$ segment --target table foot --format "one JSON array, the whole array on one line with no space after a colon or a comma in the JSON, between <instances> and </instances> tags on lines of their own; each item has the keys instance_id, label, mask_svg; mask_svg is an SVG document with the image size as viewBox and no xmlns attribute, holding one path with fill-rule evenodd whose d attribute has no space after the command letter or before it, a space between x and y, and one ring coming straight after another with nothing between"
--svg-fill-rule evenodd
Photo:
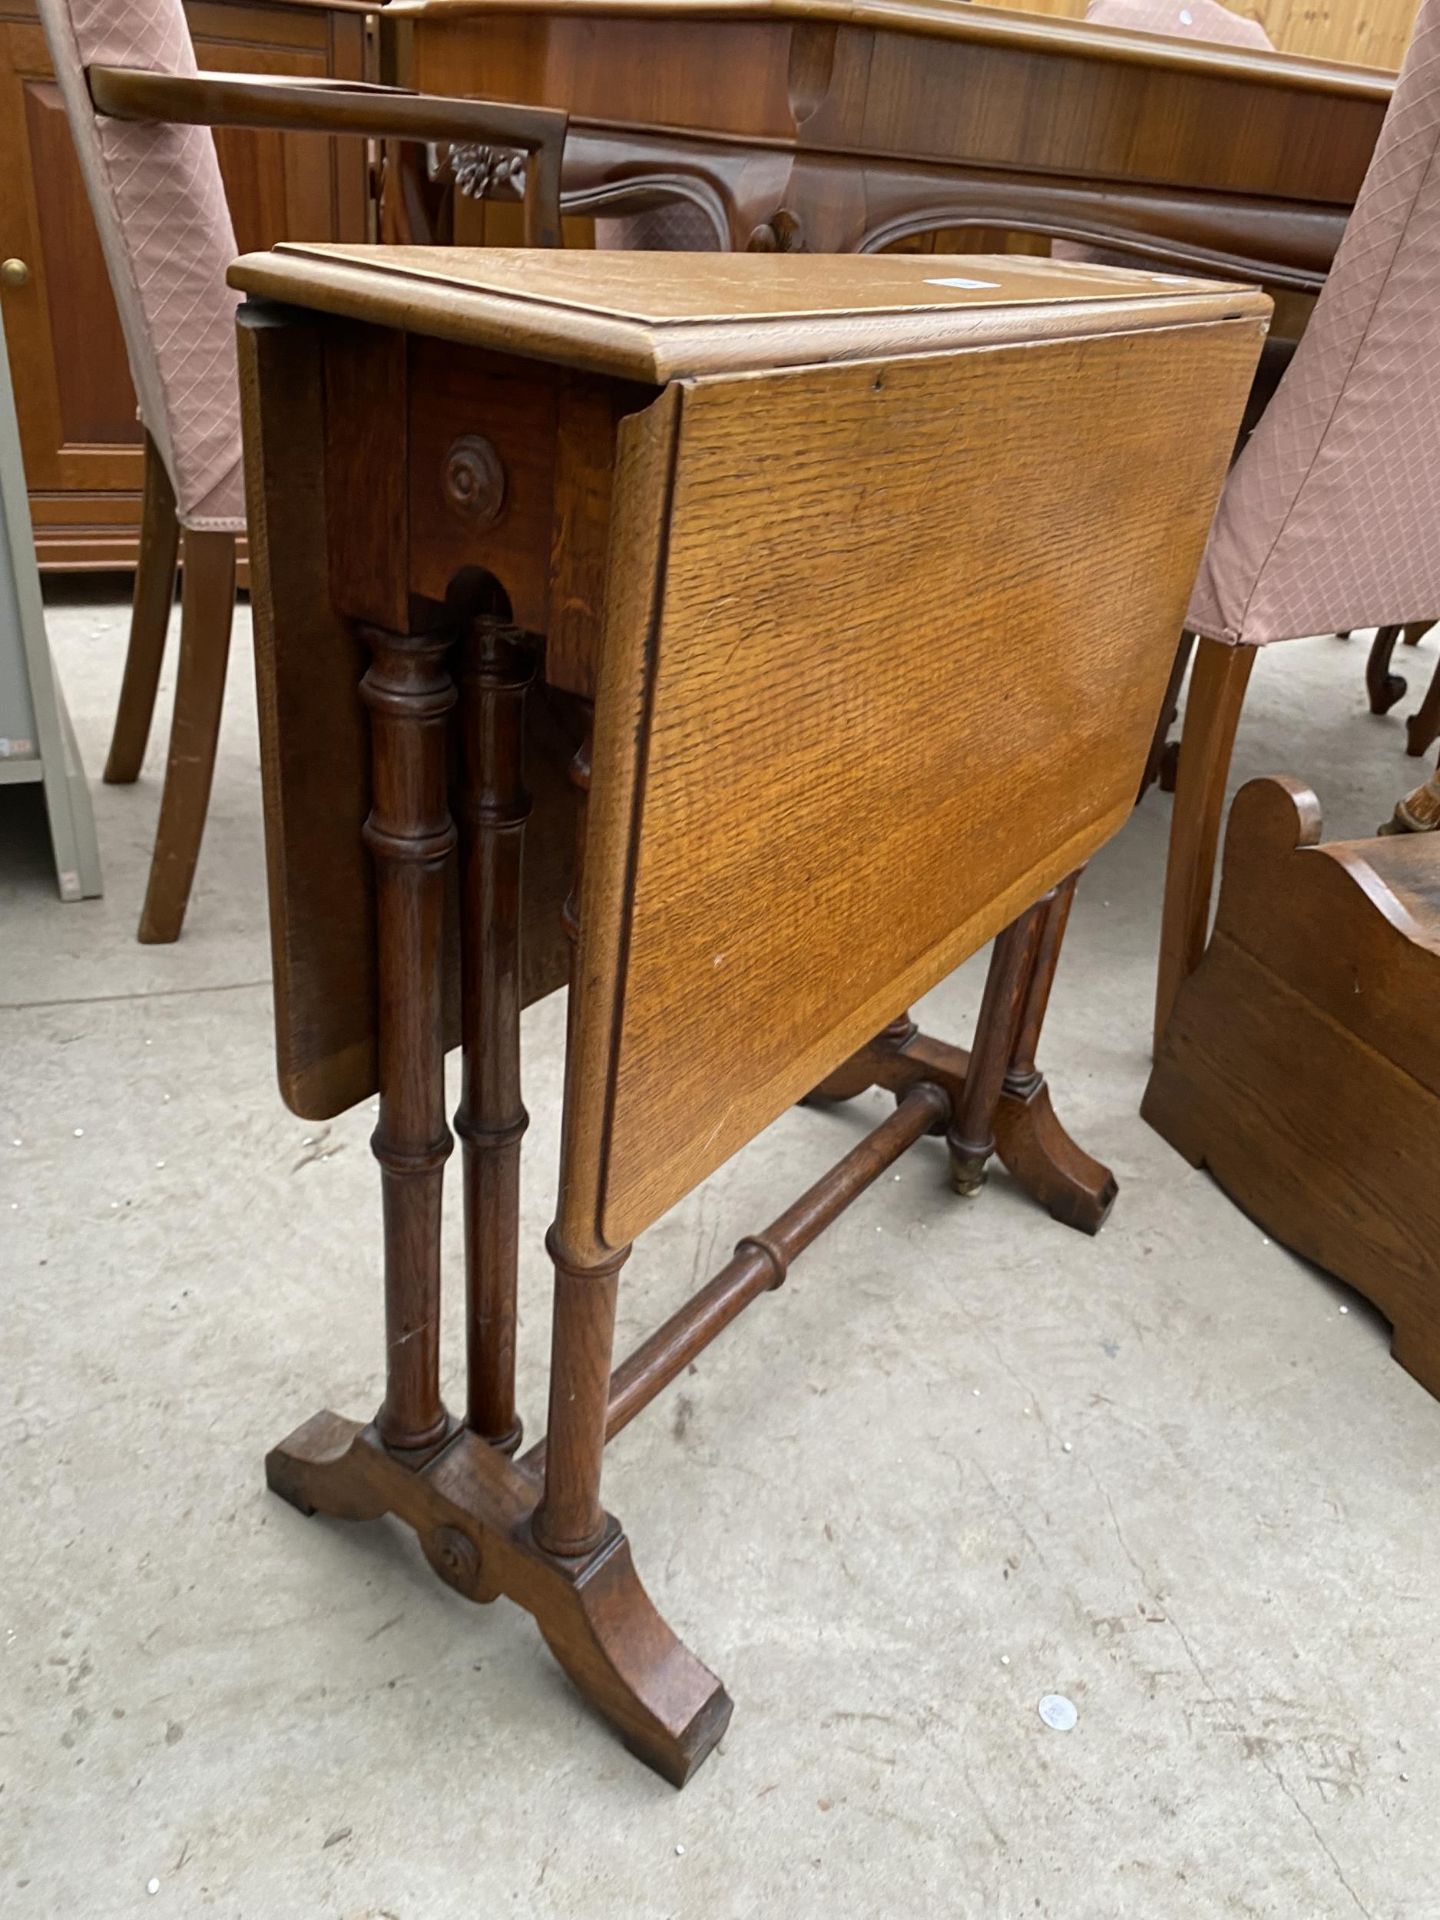
<instances>
[{"instance_id":1,"label":"table foot","mask_svg":"<svg viewBox=\"0 0 1440 1920\"><path fill-rule=\"evenodd\" d=\"M719 1680L678 1639L653 1604L634 1570L628 1540L611 1517L595 1550L572 1561L546 1552L535 1543L531 1524L540 1489L536 1479L468 1429L456 1428L440 1446L409 1458L387 1448L375 1428L327 1411L314 1415L266 1457L266 1477L271 1489L303 1513L366 1521L391 1513L415 1529L430 1567L451 1588L481 1603L504 1595L532 1614L554 1656L585 1700L615 1728L630 1751L670 1783L681 1787L711 1752L728 1726L733 1704Z\"/></svg>"},{"instance_id":2,"label":"table foot","mask_svg":"<svg viewBox=\"0 0 1440 1920\"><path fill-rule=\"evenodd\" d=\"M1017 1183L1057 1221L1091 1235L1099 1231L1112 1209L1119 1188L1112 1173L1075 1143L1055 1114L1047 1082L1041 1073L1008 1077L995 1112L996 1153ZM958 1112L962 1104L970 1060L967 1051L913 1029L909 1038L898 1047L878 1036L817 1090L825 1104L834 1097L824 1090L841 1083L857 1093L878 1085L901 1097L920 1081L932 1081L945 1088ZM959 1193L972 1197L984 1187L983 1173L956 1163L952 1155L952 1181Z\"/></svg>"},{"instance_id":3,"label":"table foot","mask_svg":"<svg viewBox=\"0 0 1440 1920\"><path fill-rule=\"evenodd\" d=\"M554 1589L551 1605L536 1609L537 1623L555 1657L582 1696L619 1731L627 1749L675 1787L681 1788L722 1738L731 1717L733 1703L720 1682L677 1637L654 1606L636 1574L626 1537L617 1530L590 1558L568 1587Z\"/></svg>"},{"instance_id":4,"label":"table foot","mask_svg":"<svg viewBox=\"0 0 1440 1920\"><path fill-rule=\"evenodd\" d=\"M996 1113L996 1131L998 1155L1018 1184L1058 1222L1092 1235L1098 1232L1113 1207L1119 1187L1111 1171L1075 1143L1054 1112L1048 1087L1043 1077L1024 1093L1006 1088Z\"/></svg>"},{"instance_id":5,"label":"table foot","mask_svg":"<svg viewBox=\"0 0 1440 1920\"><path fill-rule=\"evenodd\" d=\"M985 1185L987 1164L994 1151L1023 1189L1061 1223L1094 1235L1108 1217L1118 1192L1113 1174L1074 1142L1055 1115L1045 1077L1036 1064L1036 1054L1079 872L1057 885L1001 934L994 945L972 1053L920 1032L906 1013L898 1017L814 1089L805 1104L827 1105L851 1098L876 1085L903 1097L920 1082L936 1083L949 1095L953 1117L947 1130L952 1184L959 1195L973 1199Z\"/></svg>"},{"instance_id":6,"label":"table foot","mask_svg":"<svg viewBox=\"0 0 1440 1920\"><path fill-rule=\"evenodd\" d=\"M950 1177L952 1189L958 1196L969 1199L977 1196L988 1182L988 1164L992 1154L988 1151L977 1153L961 1153L951 1150L950 1155Z\"/></svg>"},{"instance_id":7,"label":"table foot","mask_svg":"<svg viewBox=\"0 0 1440 1920\"><path fill-rule=\"evenodd\" d=\"M307 1517L320 1514L339 1519L368 1520L379 1518L389 1509L385 1497L366 1482L366 1455L357 1444L365 1431L363 1425L327 1410L316 1414L266 1455L265 1471L268 1488Z\"/></svg>"}]
</instances>

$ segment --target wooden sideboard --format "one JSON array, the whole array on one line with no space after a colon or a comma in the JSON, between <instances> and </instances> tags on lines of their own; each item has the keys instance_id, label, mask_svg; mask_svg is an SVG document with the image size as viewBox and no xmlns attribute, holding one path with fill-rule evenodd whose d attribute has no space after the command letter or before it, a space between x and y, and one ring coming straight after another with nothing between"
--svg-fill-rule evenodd
<instances>
[{"instance_id":1,"label":"wooden sideboard","mask_svg":"<svg viewBox=\"0 0 1440 1920\"><path fill-rule=\"evenodd\" d=\"M0 0L0 257L8 267L0 286L39 561L48 570L133 567L140 505L142 439L115 305L33 0ZM246 251L288 239L364 239L370 199L365 143L277 133L221 130L216 137L240 248ZM350 0L189 0L186 7L201 67L224 71L364 78L372 68L366 9Z\"/></svg>"},{"instance_id":2,"label":"wooden sideboard","mask_svg":"<svg viewBox=\"0 0 1440 1920\"><path fill-rule=\"evenodd\" d=\"M970 231L1002 229L1124 250L1167 269L1259 280L1271 290L1318 293L1361 185L1393 91L1394 75L1245 48L1214 46L937 0L442 0L391 0L380 20L382 69L404 84L567 110L564 205L568 216L632 215L671 199L689 203L731 250L858 252L886 251L937 230L955 233L950 250L967 252ZM455 238L474 241L476 201L456 206ZM499 223L485 219L484 240L506 240Z\"/></svg>"}]
</instances>

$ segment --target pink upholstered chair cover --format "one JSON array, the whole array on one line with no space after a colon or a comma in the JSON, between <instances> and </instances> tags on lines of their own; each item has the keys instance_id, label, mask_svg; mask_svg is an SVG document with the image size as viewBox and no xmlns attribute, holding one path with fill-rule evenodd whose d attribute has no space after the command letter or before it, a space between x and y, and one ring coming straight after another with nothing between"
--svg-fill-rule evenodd
<instances>
[{"instance_id":1,"label":"pink upholstered chair cover","mask_svg":"<svg viewBox=\"0 0 1440 1920\"><path fill-rule=\"evenodd\" d=\"M82 77L85 65L134 66L193 75L196 65L181 0L39 0L39 8L115 294L143 424L159 450L172 481L181 525L216 531L243 530L244 514L234 317L238 296L225 287L225 273L237 250L212 136L208 129L110 120L95 114Z\"/></svg>"},{"instance_id":2,"label":"pink upholstered chair cover","mask_svg":"<svg viewBox=\"0 0 1440 1920\"><path fill-rule=\"evenodd\" d=\"M1214 0L1092 0L1084 15L1086 22L1170 36L1273 50L1273 44L1260 23L1240 16Z\"/></svg>"},{"instance_id":3,"label":"pink upholstered chair cover","mask_svg":"<svg viewBox=\"0 0 1440 1920\"><path fill-rule=\"evenodd\" d=\"M1292 363L1226 483L1189 610L1188 625L1214 640L1255 645L1318 633L1434 618L1440 607L1440 135L1440 0L1425 0L1375 153L1329 277Z\"/></svg>"}]
</instances>

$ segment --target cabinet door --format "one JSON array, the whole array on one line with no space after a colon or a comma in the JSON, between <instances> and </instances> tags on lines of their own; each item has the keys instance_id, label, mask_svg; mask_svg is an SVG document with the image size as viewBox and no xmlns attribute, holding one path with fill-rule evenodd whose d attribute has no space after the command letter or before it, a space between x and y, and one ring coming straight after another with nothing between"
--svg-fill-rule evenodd
<instances>
[{"instance_id":1,"label":"cabinet door","mask_svg":"<svg viewBox=\"0 0 1440 1920\"><path fill-rule=\"evenodd\" d=\"M24 284L0 286L39 558L48 569L133 565L141 472L140 435L121 333L83 184L32 0L0 0L0 230L0 258L24 263ZM241 250L260 248L286 238L365 238L368 200L367 156L360 141L224 130L216 140ZM363 77L368 69L364 14L293 0L256 5L199 0L187 8L200 66L216 70Z\"/></svg>"}]
</instances>

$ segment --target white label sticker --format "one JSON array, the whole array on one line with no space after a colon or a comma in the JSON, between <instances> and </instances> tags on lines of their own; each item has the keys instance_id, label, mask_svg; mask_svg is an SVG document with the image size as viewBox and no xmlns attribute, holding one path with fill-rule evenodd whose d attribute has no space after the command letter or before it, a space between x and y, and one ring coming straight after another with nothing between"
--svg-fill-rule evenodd
<instances>
[{"instance_id":1,"label":"white label sticker","mask_svg":"<svg viewBox=\"0 0 1440 1920\"><path fill-rule=\"evenodd\" d=\"M936 286L968 290L973 289L998 289L1000 284L986 280L958 277L928 279L925 283Z\"/></svg>"}]
</instances>

